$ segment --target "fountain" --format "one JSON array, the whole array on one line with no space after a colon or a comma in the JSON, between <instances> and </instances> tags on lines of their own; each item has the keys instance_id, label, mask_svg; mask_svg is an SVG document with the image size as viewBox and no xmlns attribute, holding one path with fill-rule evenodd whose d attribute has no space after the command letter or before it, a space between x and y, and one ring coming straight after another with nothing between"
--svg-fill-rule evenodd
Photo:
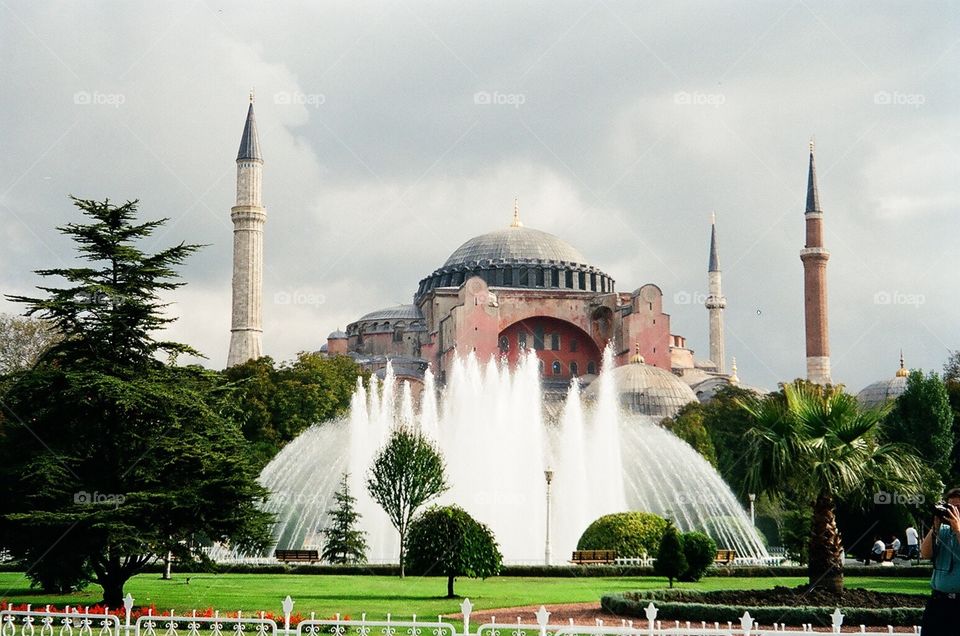
<instances>
[{"instance_id":1,"label":"fountain","mask_svg":"<svg viewBox=\"0 0 960 636\"><path fill-rule=\"evenodd\" d=\"M537 357L532 353L522 357L513 371L497 360L481 363L473 355L455 360L439 400L428 369L418 406L407 383L398 384L389 365L383 382L373 376L367 387L358 382L348 418L311 427L283 449L263 471L260 480L273 494L266 508L279 517L274 530L278 548L321 547L326 514L341 475L347 471L370 548L370 562L396 562L399 539L384 513L366 494L365 475L377 450L384 444L393 426L413 426L434 441L446 460L450 489L436 503L456 503L494 531L507 563L543 563L546 523L544 470L553 470L551 539L558 562L564 562L588 524L603 514L639 509L671 518L681 530L704 530L713 536L719 547L734 549L738 555L752 559L766 559L766 552L747 516L719 475L694 449L646 416L624 413L618 405L615 385L607 370L614 368L610 348L606 349L596 399L587 404L575 379L571 384L557 417L546 416Z\"/></svg>"}]
</instances>

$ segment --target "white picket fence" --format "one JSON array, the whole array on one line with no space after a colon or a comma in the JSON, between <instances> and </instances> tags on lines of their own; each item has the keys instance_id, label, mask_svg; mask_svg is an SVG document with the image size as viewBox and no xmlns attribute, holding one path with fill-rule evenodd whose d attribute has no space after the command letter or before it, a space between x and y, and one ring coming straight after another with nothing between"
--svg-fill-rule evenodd
<instances>
[{"instance_id":1,"label":"white picket fence","mask_svg":"<svg viewBox=\"0 0 960 636\"><path fill-rule=\"evenodd\" d=\"M125 621L112 614L93 613L87 608L44 609L0 610L0 636L644 636L793 636L815 633L811 624L794 627L778 624L766 629L759 629L747 611L737 623L665 621L656 620L658 610L652 602L645 608L646 620L625 620L609 625L599 619L596 625L588 626L550 623L550 613L542 605L529 622L518 616L515 622L497 622L495 617L472 632L470 623L473 606L468 598L461 603L462 631L439 615L435 621L418 619L414 614L410 620L394 620L390 613L385 620L367 620L364 613L359 620L342 619L340 614L331 619L317 619L315 613L295 625L290 625L295 602L289 595L281 603L284 617L282 626L264 614L244 616L239 612L234 616L197 616L195 612L185 615L149 613L132 620L134 599L128 594L124 601ZM838 607L829 617L833 633L840 633L844 615ZM867 636L878 636L894 633L892 625L880 631L869 631L861 625L855 633ZM920 634L920 627L913 626L912 634Z\"/></svg>"}]
</instances>

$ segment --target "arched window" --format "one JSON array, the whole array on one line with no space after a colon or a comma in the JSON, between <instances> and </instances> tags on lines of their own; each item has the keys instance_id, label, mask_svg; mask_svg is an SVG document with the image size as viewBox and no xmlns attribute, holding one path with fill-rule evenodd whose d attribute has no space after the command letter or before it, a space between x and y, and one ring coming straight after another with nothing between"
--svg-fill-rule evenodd
<instances>
[{"instance_id":1,"label":"arched window","mask_svg":"<svg viewBox=\"0 0 960 636\"><path fill-rule=\"evenodd\" d=\"M570 374L575 377L579 375L578 365L576 361L570 363Z\"/></svg>"},{"instance_id":2,"label":"arched window","mask_svg":"<svg viewBox=\"0 0 960 636\"><path fill-rule=\"evenodd\" d=\"M402 342L403 338L404 331L404 327L402 325L398 325L394 328L393 337L393 342Z\"/></svg>"},{"instance_id":3,"label":"arched window","mask_svg":"<svg viewBox=\"0 0 960 636\"><path fill-rule=\"evenodd\" d=\"M552 364L552 371L553 375L557 376L561 375L562 371L561 363L558 361L554 361Z\"/></svg>"},{"instance_id":4,"label":"arched window","mask_svg":"<svg viewBox=\"0 0 960 636\"><path fill-rule=\"evenodd\" d=\"M525 331L520 331L518 334L518 349L523 350L527 349L527 335Z\"/></svg>"},{"instance_id":5,"label":"arched window","mask_svg":"<svg viewBox=\"0 0 960 636\"><path fill-rule=\"evenodd\" d=\"M499 339L499 349L501 353L506 353L509 349L509 340L507 336L501 336Z\"/></svg>"},{"instance_id":6,"label":"arched window","mask_svg":"<svg viewBox=\"0 0 960 636\"><path fill-rule=\"evenodd\" d=\"M596 373L596 366L595 362L591 361L588 364L587 369L587 373L591 375L595 375Z\"/></svg>"},{"instance_id":7,"label":"arched window","mask_svg":"<svg viewBox=\"0 0 960 636\"><path fill-rule=\"evenodd\" d=\"M536 287L545 287L545 277L543 268L536 268Z\"/></svg>"}]
</instances>

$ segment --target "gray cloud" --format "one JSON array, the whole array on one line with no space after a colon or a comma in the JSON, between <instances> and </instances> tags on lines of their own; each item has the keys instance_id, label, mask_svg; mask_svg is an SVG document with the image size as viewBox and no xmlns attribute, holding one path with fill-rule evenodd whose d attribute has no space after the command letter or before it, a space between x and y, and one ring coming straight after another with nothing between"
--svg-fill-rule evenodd
<instances>
[{"instance_id":1,"label":"gray cloud","mask_svg":"<svg viewBox=\"0 0 960 636\"><path fill-rule=\"evenodd\" d=\"M228 340L231 225L235 155L249 87L256 86L258 120L266 162L265 349L279 359L321 345L327 332L379 306L409 301L417 283L464 240L509 222L513 196L520 195L523 221L573 242L625 290L655 281L670 301L677 291L704 291L709 212L718 212L730 355L736 355L743 380L768 387L803 373L801 265L807 136L815 132L830 263L831 339L836 377L855 389L894 372L900 347L913 367L938 368L959 339L953 281L960 254L955 247L958 173L958 16L950 5L903 7L824 3L632 3L600 1L595 3L364 3L267 6L258 3L68 4L7 3L0 26L2 144L0 194L5 248L0 254L2 292L24 292L38 282L30 271L71 260L70 245L52 229L74 217L65 195L141 199L144 216L172 219L156 246L183 240L210 244L182 270L189 286L171 297L180 320L172 334L205 352L214 367L224 364ZM706 312L701 306L668 304L674 327L701 354L706 348ZM271 302L293 292L311 303Z\"/></svg>"}]
</instances>

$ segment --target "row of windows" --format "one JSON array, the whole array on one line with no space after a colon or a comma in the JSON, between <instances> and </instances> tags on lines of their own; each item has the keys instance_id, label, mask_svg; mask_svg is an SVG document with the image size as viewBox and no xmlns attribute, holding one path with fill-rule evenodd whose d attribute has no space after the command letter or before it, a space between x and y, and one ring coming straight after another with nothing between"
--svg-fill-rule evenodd
<instances>
[{"instance_id":1,"label":"row of windows","mask_svg":"<svg viewBox=\"0 0 960 636\"><path fill-rule=\"evenodd\" d=\"M452 286L459 287L468 277L479 276L490 286L558 288L607 292L613 291L613 281L603 274L592 272L564 270L559 268L527 267L506 267L493 269L479 269L472 271L456 271L433 276L430 280L424 282L422 292L437 286L444 287Z\"/></svg>"},{"instance_id":2,"label":"row of windows","mask_svg":"<svg viewBox=\"0 0 960 636\"><path fill-rule=\"evenodd\" d=\"M532 332L533 349L538 350L546 350L561 351L561 335L557 333L545 334L543 326L535 326ZM520 330L517 335L517 349L524 350L528 348L528 332ZM505 354L510 348L510 340L508 336L502 335L499 339L498 344L500 351ZM570 352L578 352L578 340L574 338L570 338L569 347Z\"/></svg>"},{"instance_id":3,"label":"row of windows","mask_svg":"<svg viewBox=\"0 0 960 636\"><path fill-rule=\"evenodd\" d=\"M563 366L561 362L554 360L551 365L551 371L552 375L557 376L563 375ZM569 363L569 374L572 376L579 376L579 367L578 362L574 361ZM594 375L596 374L596 362L590 361L587 365L587 374ZM541 374L543 374L545 370L544 362L541 360L539 364Z\"/></svg>"}]
</instances>

